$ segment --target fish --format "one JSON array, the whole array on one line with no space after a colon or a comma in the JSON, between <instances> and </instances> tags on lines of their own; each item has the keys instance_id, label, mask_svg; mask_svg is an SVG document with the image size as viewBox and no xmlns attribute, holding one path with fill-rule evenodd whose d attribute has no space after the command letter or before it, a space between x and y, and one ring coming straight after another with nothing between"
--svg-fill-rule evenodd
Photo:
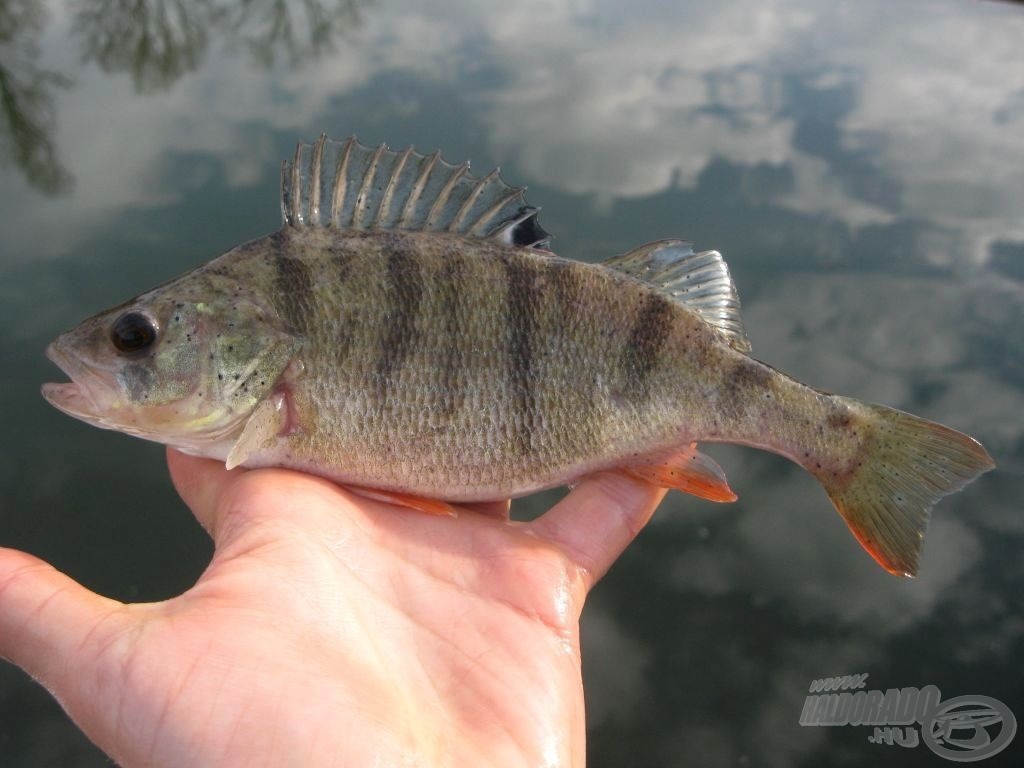
<instances>
[{"instance_id":1,"label":"fish","mask_svg":"<svg viewBox=\"0 0 1024 768\"><path fill-rule=\"evenodd\" d=\"M237 247L58 336L46 353L71 381L43 384L41 393L54 407L78 419L240 467L283 467L311 473L426 512L445 512L453 504L518 497L610 470L720 503L736 499L719 464L698 449L701 443L734 443L782 454L817 478L856 539L886 572L910 577L918 573L923 536L934 503L996 466L980 443L959 431L897 410L814 389L752 357L735 285L722 254L679 240L658 240L594 264L558 257L523 189L507 184L497 170L480 177L440 156L319 136L282 164L280 230Z\"/></svg>"}]
</instances>

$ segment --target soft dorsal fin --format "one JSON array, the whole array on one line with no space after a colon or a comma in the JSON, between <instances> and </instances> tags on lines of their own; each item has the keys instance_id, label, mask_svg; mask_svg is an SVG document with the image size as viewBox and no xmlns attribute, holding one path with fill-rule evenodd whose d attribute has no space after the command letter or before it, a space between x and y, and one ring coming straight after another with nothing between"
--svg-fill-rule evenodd
<instances>
[{"instance_id":1,"label":"soft dorsal fin","mask_svg":"<svg viewBox=\"0 0 1024 768\"><path fill-rule=\"evenodd\" d=\"M716 251L694 252L690 243L676 240L663 240L646 244L626 253L609 258L603 264L656 287L669 297L685 305L721 333L732 347L745 353L752 349L741 320L739 297L724 258Z\"/></svg>"},{"instance_id":2,"label":"soft dorsal fin","mask_svg":"<svg viewBox=\"0 0 1024 768\"><path fill-rule=\"evenodd\" d=\"M469 163L450 165L437 152L423 156L411 147L396 152L383 145L373 148L362 145L354 137L337 142L322 135L315 144L299 143L293 160L284 162L282 169L281 204L284 223L291 227L330 226L353 230L390 230L447 232L492 239L514 246L547 249L551 239L536 220L540 209L525 203L524 189L507 185L496 170L478 179L469 172Z\"/></svg>"}]
</instances>

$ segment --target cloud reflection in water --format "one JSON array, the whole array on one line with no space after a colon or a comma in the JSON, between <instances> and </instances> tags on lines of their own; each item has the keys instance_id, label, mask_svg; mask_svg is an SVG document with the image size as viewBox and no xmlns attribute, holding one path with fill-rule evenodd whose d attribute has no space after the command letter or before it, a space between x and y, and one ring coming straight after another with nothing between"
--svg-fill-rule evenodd
<instances>
[{"instance_id":1,"label":"cloud reflection in water","mask_svg":"<svg viewBox=\"0 0 1024 768\"><path fill-rule=\"evenodd\" d=\"M950 693L1021 694L1005 682L1024 638L1016 594L1023 582L1019 478L1024 466L1024 335L1023 250L1024 136L1024 12L1010 5L936 2L825 4L809 0L720 3L502 2L350 3L142 3L147 20L116 14L131 6L113 1L64 4L34 36L41 71L75 72L74 88L51 88L41 124L63 171L79 180L74 193L46 201L8 169L0 186L7 355L27 360L54 334L35 321L33 279L46 268L46 306L68 324L94 309L102 289L113 301L212 255L206 251L276 227L276 168L294 140L327 131L471 158L477 171L499 162L514 181L528 184L561 253L591 260L657 237L686 236L725 253L740 288L755 355L811 384L919 412L983 438L1001 469L938 506L919 579L904 583L882 574L859 550L812 479L781 460L738 449L716 451L742 500L726 508L675 495L594 596L585 632L593 765L633 762L791 765L829 759L837 749L866 760L861 732L801 728L796 724L806 687L813 678L868 670L879 686L937 684ZM87 492L81 474L52 460L55 435L40 433L21 446L11 466L49 466L65 501ZM46 520L54 500L33 506L11 477L8 497ZM152 494L146 475L119 496ZM16 396L33 398L41 364Z\"/></svg>"}]
</instances>

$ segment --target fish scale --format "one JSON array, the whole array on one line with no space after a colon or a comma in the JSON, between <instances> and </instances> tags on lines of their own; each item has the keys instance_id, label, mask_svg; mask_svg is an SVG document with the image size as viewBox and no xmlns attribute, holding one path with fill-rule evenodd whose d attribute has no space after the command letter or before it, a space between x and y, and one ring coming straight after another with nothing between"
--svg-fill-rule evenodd
<instances>
[{"instance_id":1,"label":"fish scale","mask_svg":"<svg viewBox=\"0 0 1024 768\"><path fill-rule=\"evenodd\" d=\"M302 357L306 374L293 387L294 406L305 428L290 441L291 457L304 466L336 453L332 463L349 465L349 481L365 484L391 471L391 448L400 443L409 459L437 472L420 471L414 488L396 474L386 481L395 488L454 499L483 493L504 496L518 490L524 478L543 472L556 475L616 462L629 453L664 448L712 427L686 414L700 389L722 389L712 378L719 366L688 364L683 348L701 349L684 336L704 336L703 348L715 345L714 332L681 307L627 276L543 255L491 246L489 251L462 256L463 281L455 314L450 308L449 252L443 237L393 234L352 237L331 231L301 230L272 239L273 247L289 252L287 274L296 273L298 261L309 275L322 272L335 253L358 253L351 278L343 287L322 283L301 302L282 290L271 293L283 318L307 331ZM472 483L455 489L444 468L454 462L448 452L465 455L485 451ZM606 321L566 327L555 287L575 282L582 316ZM337 310L342 306L355 333L346 360L336 356ZM453 397L467 404L442 422L429 417ZM239 279L251 281L252 248L246 248L237 259ZM458 378L464 391L448 392L445 382ZM256 262L282 264L280 256Z\"/></svg>"},{"instance_id":2,"label":"fish scale","mask_svg":"<svg viewBox=\"0 0 1024 768\"><path fill-rule=\"evenodd\" d=\"M355 483L379 477L387 460L379 435L388 433L428 466L444 450L471 455L483 450L488 461L477 466L479 487L503 496L515 491L525 475L546 471L555 475L604 458L603 454L620 443L623 450L676 440L680 424L672 418L636 433L649 392L637 382L653 378L651 371L661 364L662 401L678 402L678 378L650 343L633 348L637 336L666 337L644 310L655 296L659 308L672 304L626 276L615 276L616 288L596 289L607 273L582 264L493 245L484 254L460 255L461 291L452 291L450 243L437 236L350 236L332 231L303 230L274 236L265 245L278 251L272 258L260 257L258 244L249 245L215 263L217 269L249 284L307 285L310 276L328 271L330 261L345 257L351 278L342 285L320 283L299 302L290 290L271 291L279 314L308 337L302 353L305 375L294 384L293 395L300 422L311 425L294 438L289 449L297 462L338 453L336 463L362 463L365 468L349 477ZM417 490L452 498L482 492L473 487L455 488L445 475L421 479ZM568 291L577 294L577 317L607 317L608 322L582 334L580 323L566 323L562 299ZM342 324L350 327L343 356L334 342ZM617 321L627 305L636 316L634 324ZM267 265L263 276L252 273L253 263ZM695 322L695 331L712 332Z\"/></svg>"},{"instance_id":3,"label":"fish scale","mask_svg":"<svg viewBox=\"0 0 1024 768\"><path fill-rule=\"evenodd\" d=\"M735 499L720 467L696 449L697 441L731 442L773 451L794 460L819 480L858 541L887 571L915 574L931 506L995 465L979 443L957 431L895 410L813 390L750 356L735 286L722 255L675 240L656 241L594 265L558 258L521 189L507 185L496 171L480 177L441 156L322 139L301 145L282 169L282 230L233 249L200 268L88 320L60 337L47 351L73 382L43 385L49 402L76 418L245 467L280 466L310 472L424 509L437 509L432 499L470 502L519 496L600 471L616 471L718 502Z\"/></svg>"}]
</instances>

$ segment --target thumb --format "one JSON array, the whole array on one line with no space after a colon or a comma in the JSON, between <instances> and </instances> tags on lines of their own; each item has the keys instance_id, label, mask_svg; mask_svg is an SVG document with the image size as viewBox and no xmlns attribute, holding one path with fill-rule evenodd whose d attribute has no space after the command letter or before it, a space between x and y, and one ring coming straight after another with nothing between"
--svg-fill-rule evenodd
<instances>
[{"instance_id":1,"label":"thumb","mask_svg":"<svg viewBox=\"0 0 1024 768\"><path fill-rule=\"evenodd\" d=\"M127 620L122 604L95 594L36 557L13 549L0 548L0 656L13 662L62 699L76 678L75 657L89 646L104 643L110 632L122 628ZM95 631L102 624L105 632Z\"/></svg>"}]
</instances>

